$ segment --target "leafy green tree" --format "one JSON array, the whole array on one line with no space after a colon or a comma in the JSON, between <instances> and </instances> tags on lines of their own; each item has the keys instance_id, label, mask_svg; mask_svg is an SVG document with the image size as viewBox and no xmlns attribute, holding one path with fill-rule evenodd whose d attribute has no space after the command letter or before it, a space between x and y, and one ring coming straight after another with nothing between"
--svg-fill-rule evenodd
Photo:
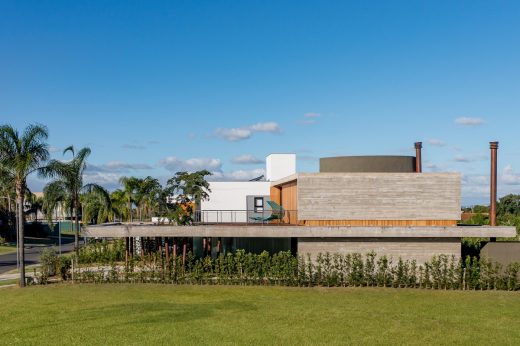
<instances>
[{"instance_id":1,"label":"leafy green tree","mask_svg":"<svg viewBox=\"0 0 520 346\"><path fill-rule=\"evenodd\" d=\"M471 212L481 214L489 213L489 206L481 205L476 205L472 208Z\"/></svg>"},{"instance_id":2,"label":"leafy green tree","mask_svg":"<svg viewBox=\"0 0 520 346\"><path fill-rule=\"evenodd\" d=\"M41 125L30 125L26 127L23 133L19 133L16 129L9 125L4 125L0 127L0 165L1 169L14 183L16 194L17 217L18 251L20 270L20 280L19 284L21 287L25 286L24 225L24 213L25 195L27 188L27 178L30 174L40 170L49 157L48 144L47 145L48 131L46 127Z\"/></svg>"},{"instance_id":3,"label":"leafy green tree","mask_svg":"<svg viewBox=\"0 0 520 346\"><path fill-rule=\"evenodd\" d=\"M211 175L211 172L204 170L193 172L194 173L184 172L177 172L174 177L168 180L166 190L176 203L175 214L173 215L178 223L183 225L192 224L193 220L193 208L194 204L208 199L210 190L206 177Z\"/></svg>"},{"instance_id":4,"label":"leafy green tree","mask_svg":"<svg viewBox=\"0 0 520 346\"><path fill-rule=\"evenodd\" d=\"M102 187L96 184L84 184L83 177L87 164L86 160L92 151L87 147L81 149L76 153L72 145L63 151L64 155L69 152L73 155L72 159L68 161L51 160L46 167L41 170L40 176L56 179L48 185L50 190L54 191L56 195L61 195L66 197L69 202L70 214L74 216L75 224L75 249L77 254L79 250L79 212L81 207L80 200L80 195L82 191L103 190Z\"/></svg>"},{"instance_id":5,"label":"leafy green tree","mask_svg":"<svg viewBox=\"0 0 520 346\"><path fill-rule=\"evenodd\" d=\"M520 215L520 195L509 194L499 199L499 201L497 205L497 214L500 215L505 215L509 214L514 215Z\"/></svg>"}]
</instances>

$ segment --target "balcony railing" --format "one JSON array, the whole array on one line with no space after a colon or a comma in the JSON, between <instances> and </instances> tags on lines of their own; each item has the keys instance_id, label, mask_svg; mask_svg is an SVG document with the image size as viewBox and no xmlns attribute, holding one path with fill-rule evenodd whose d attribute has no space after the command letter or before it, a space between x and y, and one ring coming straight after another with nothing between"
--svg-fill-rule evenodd
<instances>
[{"instance_id":1,"label":"balcony railing","mask_svg":"<svg viewBox=\"0 0 520 346\"><path fill-rule=\"evenodd\" d=\"M284 210L280 211L270 210L257 210L197 210L194 214L194 223L199 224L249 224L256 225L297 224L297 210Z\"/></svg>"}]
</instances>

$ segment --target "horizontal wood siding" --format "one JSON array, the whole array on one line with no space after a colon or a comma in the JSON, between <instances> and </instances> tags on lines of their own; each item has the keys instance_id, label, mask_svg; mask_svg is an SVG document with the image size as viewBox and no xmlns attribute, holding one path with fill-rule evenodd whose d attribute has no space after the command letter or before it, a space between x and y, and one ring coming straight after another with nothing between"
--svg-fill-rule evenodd
<instances>
[{"instance_id":1,"label":"horizontal wood siding","mask_svg":"<svg viewBox=\"0 0 520 346\"><path fill-rule=\"evenodd\" d=\"M301 220L300 224L308 226L337 226L368 227L372 226L383 227L396 227L435 226L444 227L457 226L457 220Z\"/></svg>"}]
</instances>

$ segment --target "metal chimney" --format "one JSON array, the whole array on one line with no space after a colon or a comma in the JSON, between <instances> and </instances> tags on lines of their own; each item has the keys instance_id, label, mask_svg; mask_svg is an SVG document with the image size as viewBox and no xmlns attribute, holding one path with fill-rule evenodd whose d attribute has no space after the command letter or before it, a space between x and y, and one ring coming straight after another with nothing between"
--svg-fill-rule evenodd
<instances>
[{"instance_id":1,"label":"metal chimney","mask_svg":"<svg viewBox=\"0 0 520 346\"><path fill-rule=\"evenodd\" d=\"M490 226L496 226L496 213L497 191L497 152L499 143L495 141L496 142L490 142L491 156L491 161L490 184L490 211L489 216L490 222Z\"/></svg>"},{"instance_id":2,"label":"metal chimney","mask_svg":"<svg viewBox=\"0 0 520 346\"><path fill-rule=\"evenodd\" d=\"M417 173L421 173L422 171L422 158L421 156L422 142L415 142L416 158L416 165L415 170Z\"/></svg>"}]
</instances>

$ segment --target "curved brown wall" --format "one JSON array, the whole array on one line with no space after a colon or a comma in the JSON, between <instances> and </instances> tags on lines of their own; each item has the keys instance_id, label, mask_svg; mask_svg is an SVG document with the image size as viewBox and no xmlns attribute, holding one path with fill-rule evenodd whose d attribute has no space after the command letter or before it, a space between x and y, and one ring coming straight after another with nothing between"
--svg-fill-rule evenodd
<instances>
[{"instance_id":1,"label":"curved brown wall","mask_svg":"<svg viewBox=\"0 0 520 346\"><path fill-rule=\"evenodd\" d=\"M320 172L338 173L375 172L393 173L397 172L406 173L411 173L415 172L415 156L342 156L340 157L336 157L320 158Z\"/></svg>"}]
</instances>

